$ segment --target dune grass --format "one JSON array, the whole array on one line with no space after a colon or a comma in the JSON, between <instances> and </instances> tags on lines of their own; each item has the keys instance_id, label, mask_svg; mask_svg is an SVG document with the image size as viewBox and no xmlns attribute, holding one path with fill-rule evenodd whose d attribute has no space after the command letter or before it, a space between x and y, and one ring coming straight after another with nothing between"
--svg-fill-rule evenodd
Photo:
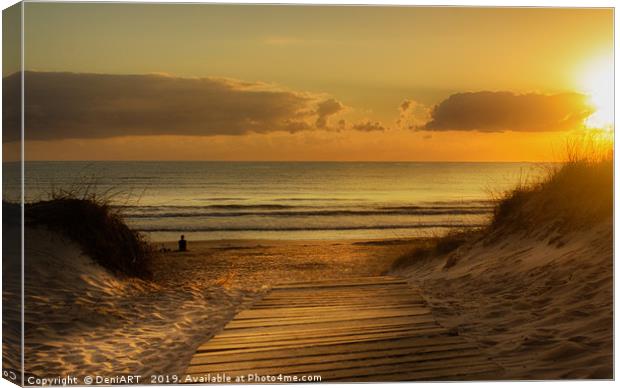
<instances>
[{"instance_id":1,"label":"dune grass","mask_svg":"<svg viewBox=\"0 0 620 388\"><path fill-rule=\"evenodd\" d=\"M576 142L568 142L566 148L566 160L562 165L549 171L545 177L537 182L516 187L504 193L495 206L490 228L494 230L502 228L529 230L533 228L551 225L562 230L575 229L590 225L612 216L613 210L613 151L610 145Z\"/></svg>"},{"instance_id":2,"label":"dune grass","mask_svg":"<svg viewBox=\"0 0 620 388\"><path fill-rule=\"evenodd\" d=\"M141 234L130 229L123 220L120 213L110 205L111 197L97 194L88 188L80 190L51 192L49 199L26 204L25 209L26 224L43 225L51 230L60 232L79 244L83 251L100 265L116 274L147 279L151 277L150 264L154 251L150 245Z\"/></svg>"},{"instance_id":3,"label":"dune grass","mask_svg":"<svg viewBox=\"0 0 620 388\"><path fill-rule=\"evenodd\" d=\"M421 245L412 252L399 257L392 265L392 269L400 269L405 268L411 264L411 263L440 256L446 255L456 250L464 244L481 235L481 229L456 229L449 232L445 235L437 238L429 239L421 243Z\"/></svg>"},{"instance_id":4,"label":"dune grass","mask_svg":"<svg viewBox=\"0 0 620 388\"><path fill-rule=\"evenodd\" d=\"M577 231L607 220L611 221L613 214L613 148L611 143L593 138L581 139L566 142L565 160L561 165L550 169L540 180L533 182L522 181L510 190L503 193L497 198L492 217L488 225L480 229L455 231L434 240L414 251L399 258L393 265L393 269L403 268L421 260L447 255L445 269L453 266L456 262L455 255L448 255L466 244L482 240L496 241L508 233L541 234L550 235L554 232L565 233Z\"/></svg>"}]
</instances>

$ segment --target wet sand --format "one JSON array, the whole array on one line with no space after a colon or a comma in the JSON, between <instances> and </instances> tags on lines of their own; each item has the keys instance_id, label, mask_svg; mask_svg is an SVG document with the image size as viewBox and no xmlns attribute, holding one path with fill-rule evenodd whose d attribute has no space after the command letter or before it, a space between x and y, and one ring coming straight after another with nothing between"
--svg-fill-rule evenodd
<instances>
[{"instance_id":1,"label":"wet sand","mask_svg":"<svg viewBox=\"0 0 620 388\"><path fill-rule=\"evenodd\" d=\"M296 241L286 240L229 240L194 242L189 242L188 252L176 252L176 242L164 243L164 247L171 250L156 260L154 267L156 282L170 284L184 284L188 282L195 282L205 285L223 284L232 289L239 289L250 292L263 290L276 283L319 280L334 278L380 275L388 271L396 258L405 253L410 251L419 244L418 240L403 240L351 240L331 241L309 240Z\"/></svg>"}]
</instances>

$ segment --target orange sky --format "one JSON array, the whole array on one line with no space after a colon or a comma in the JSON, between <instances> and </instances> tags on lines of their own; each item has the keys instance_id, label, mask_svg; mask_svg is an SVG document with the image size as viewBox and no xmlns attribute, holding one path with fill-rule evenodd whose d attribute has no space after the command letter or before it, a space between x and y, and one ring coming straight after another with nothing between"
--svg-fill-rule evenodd
<instances>
[{"instance_id":1,"label":"orange sky","mask_svg":"<svg viewBox=\"0 0 620 388\"><path fill-rule=\"evenodd\" d=\"M303 7L269 6L26 3L25 10L25 69L36 72L26 76L26 159L33 160L389 160L535 161L555 159L565 137L595 127L612 127L613 102L613 12L609 9L362 7ZM5 78L16 69L4 65Z\"/></svg>"},{"instance_id":2,"label":"orange sky","mask_svg":"<svg viewBox=\"0 0 620 388\"><path fill-rule=\"evenodd\" d=\"M429 134L421 139L417 133L394 131L378 137L374 134L343 134L334 136L326 133L307 133L291 135L283 133L264 135L256 134L237 137L227 136L200 137L186 136L164 136L120 137L97 140L36 141L29 144L27 150L29 154L43 156L39 160L59 159L66 160L237 160L250 161L260 160L264 154L264 160L282 161L291 160L369 161L462 161L466 155L466 161L522 161L561 160L565 136L550 132L529 134L513 132L487 134L474 132L459 136L449 133Z\"/></svg>"}]
</instances>

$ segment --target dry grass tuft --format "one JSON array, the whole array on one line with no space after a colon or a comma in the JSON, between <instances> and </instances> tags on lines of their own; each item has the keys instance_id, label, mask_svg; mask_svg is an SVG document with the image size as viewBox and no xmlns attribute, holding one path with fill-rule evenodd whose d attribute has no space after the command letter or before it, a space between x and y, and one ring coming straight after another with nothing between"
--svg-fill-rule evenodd
<instances>
[{"instance_id":1,"label":"dry grass tuft","mask_svg":"<svg viewBox=\"0 0 620 388\"><path fill-rule=\"evenodd\" d=\"M613 210L613 151L611 147L581 142L568 142L566 149L567 160L558 168L551 170L543 180L529 185L521 185L504 194L496 206L490 226L491 230L505 229L529 231L550 225L554 228L566 231L588 226L612 216Z\"/></svg>"},{"instance_id":2,"label":"dry grass tuft","mask_svg":"<svg viewBox=\"0 0 620 388\"><path fill-rule=\"evenodd\" d=\"M550 170L544 178L536 182L528 182L522 179L519 184L499 197L489 225L481 230L452 232L445 236L432 240L426 245L400 258L393 264L392 269L401 269L421 260L448 256L444 268L449 268L456 264L458 257L454 252L460 247L483 240L486 244L501 240L507 233L543 234L549 237L554 231L563 234L589 227L599 222L610 220L613 215L613 150L612 143L592 136L566 141L565 161L561 166Z\"/></svg>"},{"instance_id":3,"label":"dry grass tuft","mask_svg":"<svg viewBox=\"0 0 620 388\"><path fill-rule=\"evenodd\" d=\"M51 194L50 199L26 204L25 209L26 222L35 225L43 225L52 230L61 232L80 245L84 252L105 268L116 274L147 279L151 277L150 264L154 251L141 234L132 230L126 225L118 211L110 206L110 197L98 195L87 188L80 191L58 191Z\"/></svg>"},{"instance_id":4,"label":"dry grass tuft","mask_svg":"<svg viewBox=\"0 0 620 388\"><path fill-rule=\"evenodd\" d=\"M399 257L392 265L392 270L402 269L419 262L428 259L449 254L454 252L466 243L480 237L482 232L478 229L456 229L449 232L444 236L427 240L419 247L412 252Z\"/></svg>"}]
</instances>

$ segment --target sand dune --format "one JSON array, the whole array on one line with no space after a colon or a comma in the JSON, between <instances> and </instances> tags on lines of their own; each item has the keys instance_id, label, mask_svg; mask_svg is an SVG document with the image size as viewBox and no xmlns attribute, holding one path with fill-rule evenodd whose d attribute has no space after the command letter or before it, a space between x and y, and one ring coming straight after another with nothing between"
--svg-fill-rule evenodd
<instances>
[{"instance_id":1,"label":"sand dune","mask_svg":"<svg viewBox=\"0 0 620 388\"><path fill-rule=\"evenodd\" d=\"M180 287L170 288L163 284L132 279L119 279L81 254L78 247L59 235L43 230L28 229L26 235L29 243L27 247L25 323L26 372L39 376L135 373L145 375L153 373L176 373L185 366L184 353L195 344L201 343L233 316L238 309L253 301L257 294L213 284L203 285L188 281Z\"/></svg>"},{"instance_id":2,"label":"sand dune","mask_svg":"<svg viewBox=\"0 0 620 388\"><path fill-rule=\"evenodd\" d=\"M581 229L568 234L546 234L543 228L536 234L527 235L515 233L504 235L494 241L485 240L462 247L450 256L423 259L396 273L404 275L421 286L440 323L477 342L498 362L505 368L505 374L499 378L518 379L607 378L613 378L613 269L612 234L611 219L587 230ZM451 268L444 268L448 260L456 263Z\"/></svg>"}]
</instances>

